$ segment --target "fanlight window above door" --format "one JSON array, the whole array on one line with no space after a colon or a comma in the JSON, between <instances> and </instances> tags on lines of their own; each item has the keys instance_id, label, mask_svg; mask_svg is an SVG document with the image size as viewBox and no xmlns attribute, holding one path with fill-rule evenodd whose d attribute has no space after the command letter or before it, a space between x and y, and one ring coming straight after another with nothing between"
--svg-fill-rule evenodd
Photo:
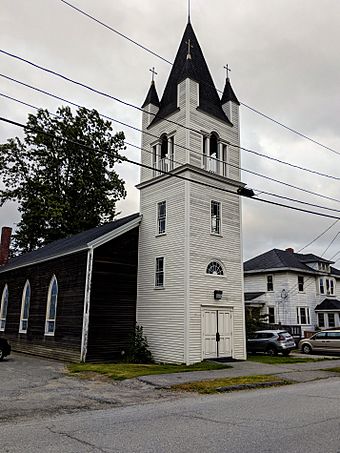
<instances>
[{"instance_id":1,"label":"fanlight window above door","mask_svg":"<svg viewBox=\"0 0 340 453\"><path fill-rule=\"evenodd\" d=\"M208 264L206 271L207 274L216 275L221 275L223 276L224 274L222 265L216 261L213 261Z\"/></svg>"}]
</instances>

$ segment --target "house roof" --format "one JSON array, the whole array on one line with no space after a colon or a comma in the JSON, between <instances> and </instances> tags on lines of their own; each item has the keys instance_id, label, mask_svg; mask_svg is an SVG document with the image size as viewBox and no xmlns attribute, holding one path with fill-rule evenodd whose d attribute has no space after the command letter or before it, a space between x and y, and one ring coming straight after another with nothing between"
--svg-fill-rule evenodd
<instances>
[{"instance_id":1,"label":"house roof","mask_svg":"<svg viewBox=\"0 0 340 453\"><path fill-rule=\"evenodd\" d=\"M326 298L320 304L315 307L315 311L321 311L325 310L329 311L340 310L340 301L336 299L330 299Z\"/></svg>"},{"instance_id":2,"label":"house roof","mask_svg":"<svg viewBox=\"0 0 340 453\"><path fill-rule=\"evenodd\" d=\"M222 109L222 105L206 62L202 51L191 24L188 23L184 32L176 57L160 102L160 107L158 112L150 125L152 125L161 119L178 110L177 99L177 87L180 82L187 78L193 79L199 83L199 109L231 125L229 120ZM189 39L190 41L190 51L191 59L187 59Z\"/></svg>"},{"instance_id":3,"label":"house roof","mask_svg":"<svg viewBox=\"0 0 340 453\"><path fill-rule=\"evenodd\" d=\"M142 108L146 107L147 105L151 104L155 106L159 107L159 100L158 95L156 90L154 81L152 81L148 92L145 100L142 106Z\"/></svg>"},{"instance_id":4,"label":"house roof","mask_svg":"<svg viewBox=\"0 0 340 453\"><path fill-rule=\"evenodd\" d=\"M319 273L306 264L308 263L317 262L322 262L328 264L333 262L313 254L301 254L286 250L273 249L244 262L244 272L253 272L258 271L258 272L271 270L272 271L283 269L294 269L308 272ZM340 275L340 271L334 268L331 268L332 273L336 275Z\"/></svg>"},{"instance_id":5,"label":"house roof","mask_svg":"<svg viewBox=\"0 0 340 453\"><path fill-rule=\"evenodd\" d=\"M10 270L48 260L69 254L75 253L79 251L98 246L126 232L135 227L140 223L141 217L138 213L130 215L105 224L66 238L51 242L45 246L38 249L10 259L6 265L0 268L0 274Z\"/></svg>"},{"instance_id":6,"label":"house roof","mask_svg":"<svg viewBox=\"0 0 340 453\"><path fill-rule=\"evenodd\" d=\"M264 292L245 292L244 295L245 301L251 301L265 294Z\"/></svg>"}]
</instances>

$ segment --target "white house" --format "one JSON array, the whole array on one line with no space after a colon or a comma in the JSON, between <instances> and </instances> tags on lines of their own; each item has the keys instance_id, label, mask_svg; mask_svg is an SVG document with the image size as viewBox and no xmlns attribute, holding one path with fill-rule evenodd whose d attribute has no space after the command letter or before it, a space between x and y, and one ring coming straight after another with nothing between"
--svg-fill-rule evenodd
<instances>
[{"instance_id":1,"label":"white house","mask_svg":"<svg viewBox=\"0 0 340 453\"><path fill-rule=\"evenodd\" d=\"M321 328L340 326L340 271L332 266L333 262L312 254L294 253L293 249L289 248L285 250L274 249L246 261L244 267L245 305L261 308L261 314L267 314L269 323L288 325L296 325L301 326L303 332L307 330L313 330L317 326Z\"/></svg>"},{"instance_id":2,"label":"white house","mask_svg":"<svg viewBox=\"0 0 340 453\"><path fill-rule=\"evenodd\" d=\"M245 186L240 181L239 162L240 158L239 103L227 78L223 95L220 99L192 26L188 22L160 102L153 80L143 105L142 165L140 185L140 212L143 217L140 228L137 300L137 322L143 326L155 359L159 361L192 363L213 357L232 357L238 359L246 359L245 342L240 215L240 198L236 191Z\"/></svg>"}]
</instances>

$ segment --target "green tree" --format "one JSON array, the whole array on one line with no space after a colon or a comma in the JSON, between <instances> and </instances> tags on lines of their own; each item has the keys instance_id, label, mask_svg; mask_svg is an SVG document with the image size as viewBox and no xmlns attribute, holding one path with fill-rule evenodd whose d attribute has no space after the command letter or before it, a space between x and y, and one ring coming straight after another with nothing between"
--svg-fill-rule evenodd
<instances>
[{"instance_id":1,"label":"green tree","mask_svg":"<svg viewBox=\"0 0 340 453\"><path fill-rule=\"evenodd\" d=\"M69 236L112 220L116 214L115 207L117 200L126 196L124 182L114 170L115 163L123 161L119 152L125 148L123 131L113 135L111 123L102 119L97 111L80 108L74 115L69 107L60 107L56 115L52 115L46 110L39 110L36 115L29 115L23 139L13 138L0 146L0 177L4 187L0 189L0 207L8 200L17 201L21 215L14 238L15 249L22 252L32 250L51 241Z\"/></svg>"}]
</instances>

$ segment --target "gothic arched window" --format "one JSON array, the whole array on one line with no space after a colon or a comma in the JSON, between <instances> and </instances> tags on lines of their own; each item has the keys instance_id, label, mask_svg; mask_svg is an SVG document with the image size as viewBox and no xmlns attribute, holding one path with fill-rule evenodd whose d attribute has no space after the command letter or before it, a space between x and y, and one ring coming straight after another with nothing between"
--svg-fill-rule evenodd
<instances>
[{"instance_id":1,"label":"gothic arched window","mask_svg":"<svg viewBox=\"0 0 340 453\"><path fill-rule=\"evenodd\" d=\"M168 135L163 133L160 137L158 142L152 146L152 156L154 172L154 176L157 176L163 174L162 172L166 172L174 168L174 134ZM157 170L161 170L161 172L157 172Z\"/></svg>"},{"instance_id":2,"label":"gothic arched window","mask_svg":"<svg viewBox=\"0 0 340 453\"><path fill-rule=\"evenodd\" d=\"M203 165L205 169L211 172L218 173L220 172L220 167L219 162L221 157L219 152L220 144L220 138L216 132L212 132L211 134L203 137Z\"/></svg>"},{"instance_id":3,"label":"gothic arched window","mask_svg":"<svg viewBox=\"0 0 340 453\"><path fill-rule=\"evenodd\" d=\"M22 297L21 314L20 318L19 333L27 333L28 325L29 309L30 305L31 289L29 281L27 280L24 287Z\"/></svg>"},{"instance_id":4,"label":"gothic arched window","mask_svg":"<svg viewBox=\"0 0 340 453\"><path fill-rule=\"evenodd\" d=\"M206 271L207 274L214 275L218 275L223 276L224 274L222 265L219 262L215 261L211 261L208 265Z\"/></svg>"},{"instance_id":5,"label":"gothic arched window","mask_svg":"<svg viewBox=\"0 0 340 453\"><path fill-rule=\"evenodd\" d=\"M49 287L47 303L46 319L45 328L45 335L54 335L55 331L57 302L58 296L58 285L57 280L55 275L53 275Z\"/></svg>"},{"instance_id":6,"label":"gothic arched window","mask_svg":"<svg viewBox=\"0 0 340 453\"><path fill-rule=\"evenodd\" d=\"M8 285L6 284L3 290L1 299L0 312L0 331L5 331L6 319L7 317L8 301L9 296Z\"/></svg>"}]
</instances>

